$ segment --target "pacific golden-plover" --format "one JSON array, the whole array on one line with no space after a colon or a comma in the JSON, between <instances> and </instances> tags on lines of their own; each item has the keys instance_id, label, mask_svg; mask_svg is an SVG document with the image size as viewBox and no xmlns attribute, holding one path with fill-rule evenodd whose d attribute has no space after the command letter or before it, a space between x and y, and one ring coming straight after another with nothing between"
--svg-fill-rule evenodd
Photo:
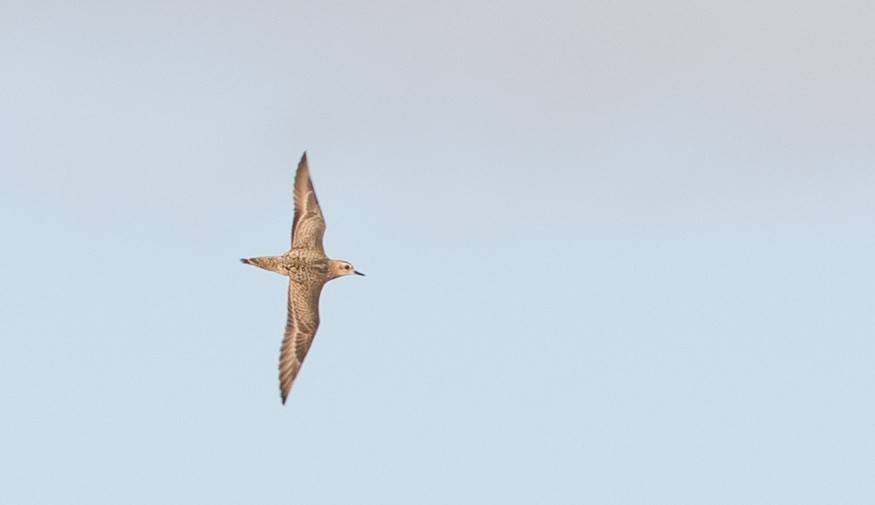
<instances>
[{"instance_id":1,"label":"pacific golden-plover","mask_svg":"<svg viewBox=\"0 0 875 505\"><path fill-rule=\"evenodd\" d=\"M351 274L362 275L349 262L327 258L323 248L323 237L326 226L309 173L306 151L299 162L294 183L294 215L292 229L291 249L283 255L240 259L245 263L289 277L288 302L288 315L280 353L279 372L281 399L285 403L294 381L311 346L319 324L319 299L323 286L330 280Z\"/></svg>"}]
</instances>

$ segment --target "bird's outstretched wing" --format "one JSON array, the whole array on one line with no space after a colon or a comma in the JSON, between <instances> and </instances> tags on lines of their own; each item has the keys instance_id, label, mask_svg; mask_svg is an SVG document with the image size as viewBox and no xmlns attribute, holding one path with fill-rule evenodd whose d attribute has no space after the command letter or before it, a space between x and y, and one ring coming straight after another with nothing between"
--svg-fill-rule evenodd
<instances>
[{"instance_id":1,"label":"bird's outstretched wing","mask_svg":"<svg viewBox=\"0 0 875 505\"><path fill-rule=\"evenodd\" d=\"M294 216L292 230L292 249L316 250L324 255L323 238L326 226L324 218L310 177L306 151L300 160L296 174L293 193L294 199Z\"/></svg>"},{"instance_id":2,"label":"bird's outstretched wing","mask_svg":"<svg viewBox=\"0 0 875 505\"><path fill-rule=\"evenodd\" d=\"M279 373L281 396L284 405L294 381L311 346L319 324L319 300L323 284L307 285L290 280L288 298L288 314L284 338L282 342L279 363Z\"/></svg>"}]
</instances>

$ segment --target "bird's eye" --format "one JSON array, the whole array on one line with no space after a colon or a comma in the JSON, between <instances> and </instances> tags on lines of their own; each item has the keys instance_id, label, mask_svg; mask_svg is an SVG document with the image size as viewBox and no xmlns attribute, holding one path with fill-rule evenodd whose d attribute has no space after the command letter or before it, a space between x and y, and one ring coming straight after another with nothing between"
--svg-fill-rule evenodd
<instances>
[{"instance_id":1,"label":"bird's eye","mask_svg":"<svg viewBox=\"0 0 875 505\"><path fill-rule=\"evenodd\" d=\"M344 265L344 269L349 270L351 268L350 265L346 264L348 265Z\"/></svg>"}]
</instances>

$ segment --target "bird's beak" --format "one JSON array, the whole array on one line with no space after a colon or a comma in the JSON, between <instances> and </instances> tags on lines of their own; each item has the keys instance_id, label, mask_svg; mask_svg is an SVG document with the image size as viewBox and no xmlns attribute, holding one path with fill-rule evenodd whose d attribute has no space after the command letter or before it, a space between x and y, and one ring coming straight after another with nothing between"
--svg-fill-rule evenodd
<instances>
[{"instance_id":1,"label":"bird's beak","mask_svg":"<svg viewBox=\"0 0 875 505\"><path fill-rule=\"evenodd\" d=\"M361 276L365 276L366 275L362 273L357 271L354 271L354 274Z\"/></svg>"}]
</instances>

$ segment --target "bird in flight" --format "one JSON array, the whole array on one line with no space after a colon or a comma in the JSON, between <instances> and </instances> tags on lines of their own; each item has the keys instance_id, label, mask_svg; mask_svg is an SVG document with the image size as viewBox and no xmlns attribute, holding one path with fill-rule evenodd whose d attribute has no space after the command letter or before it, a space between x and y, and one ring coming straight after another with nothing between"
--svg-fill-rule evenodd
<instances>
[{"instance_id":1,"label":"bird in flight","mask_svg":"<svg viewBox=\"0 0 875 505\"><path fill-rule=\"evenodd\" d=\"M329 280L348 275L365 275L355 270L349 262L327 258L323 248L323 237L326 226L310 176L306 151L298 164L293 188L294 214L292 229L291 250L280 256L269 256L241 259L241 262L284 275L289 277L287 322L281 347L279 365L279 378L282 403L285 404L293 383L312 344L319 324L319 299L323 287Z\"/></svg>"}]
</instances>

